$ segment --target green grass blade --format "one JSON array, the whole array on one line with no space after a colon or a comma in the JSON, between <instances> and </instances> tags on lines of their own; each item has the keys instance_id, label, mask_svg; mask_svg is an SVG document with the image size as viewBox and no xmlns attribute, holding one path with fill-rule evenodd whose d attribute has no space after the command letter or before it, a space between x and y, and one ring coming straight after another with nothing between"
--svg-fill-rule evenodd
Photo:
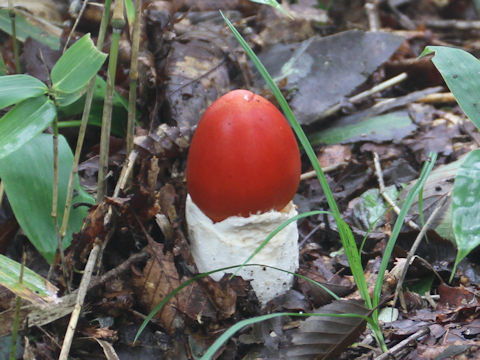
<instances>
[{"instance_id":1,"label":"green grass blade","mask_svg":"<svg viewBox=\"0 0 480 360\"><path fill-rule=\"evenodd\" d=\"M437 153L430 153L430 160L425 163L420 174L419 178L408 194L404 202L396 221L390 237L384 252L374 289L373 298L373 307L375 307L379 304L380 300L381 291L384 279L384 276L395 244L406 217L407 213L420 191L423 187L434 165L437 158Z\"/></svg>"},{"instance_id":2,"label":"green grass blade","mask_svg":"<svg viewBox=\"0 0 480 360\"><path fill-rule=\"evenodd\" d=\"M368 322L370 320L365 316L351 313L349 314L327 313L299 313L282 312L264 315L263 315L240 321L233 325L219 337L216 340L208 349L205 353L199 360L210 360L226 341L231 337L237 332L243 328L249 325L264 321L277 317L287 316L298 317L308 317L312 316L319 317L340 317L338 318L355 317L360 318Z\"/></svg>"}]
</instances>

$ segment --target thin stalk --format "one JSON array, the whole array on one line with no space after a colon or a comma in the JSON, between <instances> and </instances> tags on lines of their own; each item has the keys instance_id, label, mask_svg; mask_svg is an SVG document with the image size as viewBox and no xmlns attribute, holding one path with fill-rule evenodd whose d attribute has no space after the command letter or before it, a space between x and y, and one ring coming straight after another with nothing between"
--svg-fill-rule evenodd
<instances>
[{"instance_id":1,"label":"thin stalk","mask_svg":"<svg viewBox=\"0 0 480 360\"><path fill-rule=\"evenodd\" d=\"M123 14L124 0L115 0L114 11L111 23L113 31L109 58L106 93L104 103L102 119L102 126L100 144L100 152L97 189L97 203L102 201L106 192L106 176L108 169L109 143L111 127L111 119L113 103L113 95L115 83L115 77L117 64L119 43L121 34L125 25L125 20Z\"/></svg>"},{"instance_id":2,"label":"thin stalk","mask_svg":"<svg viewBox=\"0 0 480 360\"><path fill-rule=\"evenodd\" d=\"M133 149L133 143L135 132L136 104L136 99L137 95L136 88L139 75L138 72L138 58L140 38L140 20L141 16L142 0L137 0L136 3L135 14L135 18L133 26L132 43L131 63L130 70L129 98L128 117L128 122L126 140L127 150L127 157Z\"/></svg>"},{"instance_id":3,"label":"thin stalk","mask_svg":"<svg viewBox=\"0 0 480 360\"><path fill-rule=\"evenodd\" d=\"M58 168L59 163L58 154L59 156L58 149L58 137L59 133L58 128L58 119L56 116L52 123L53 135L52 140L53 138L53 179L52 200L52 204L51 215L54 220L55 224L57 224L57 219L58 197L58 179L59 181Z\"/></svg>"},{"instance_id":4,"label":"thin stalk","mask_svg":"<svg viewBox=\"0 0 480 360\"><path fill-rule=\"evenodd\" d=\"M60 232L61 239L66 235L72 204L73 193L76 176L78 172L78 166L82 149L91 108L93 98L95 81L95 76L89 83L86 95L84 108L80 125L78 137L72 166L72 170L70 174L66 197L65 207ZM110 12L111 0L106 0L104 6L104 10L100 26L100 28L96 46L99 51L102 50L105 37L108 20L110 16Z\"/></svg>"},{"instance_id":5,"label":"thin stalk","mask_svg":"<svg viewBox=\"0 0 480 360\"><path fill-rule=\"evenodd\" d=\"M18 336L18 332L20 319L20 313L22 300L20 296L16 295L16 299L15 314L12 331L12 339L10 351L10 355L9 360L16 360L16 344ZM23 284L24 268L26 260L26 254L23 250L22 258L22 262L20 272L19 280L19 284Z\"/></svg>"},{"instance_id":6,"label":"thin stalk","mask_svg":"<svg viewBox=\"0 0 480 360\"><path fill-rule=\"evenodd\" d=\"M19 50L17 38L16 33L16 14L14 9L13 0L9 0L8 2L9 10L9 16L11 21L12 35L13 47L15 63L16 71L17 73L21 73L21 69L19 57Z\"/></svg>"}]
</instances>

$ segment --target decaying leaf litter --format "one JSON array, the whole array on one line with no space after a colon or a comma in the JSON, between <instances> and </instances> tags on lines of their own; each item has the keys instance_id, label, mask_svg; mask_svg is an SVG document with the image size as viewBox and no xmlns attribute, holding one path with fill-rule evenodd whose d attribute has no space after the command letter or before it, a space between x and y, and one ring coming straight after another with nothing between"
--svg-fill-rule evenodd
<instances>
[{"instance_id":1,"label":"decaying leaf litter","mask_svg":"<svg viewBox=\"0 0 480 360\"><path fill-rule=\"evenodd\" d=\"M113 234L103 254L99 270L90 287L70 354L73 358L102 357L112 349L121 358L191 358L200 354L225 330L237 322L260 314L284 311L369 313L353 300L359 299L332 217L321 215L300 221L300 273L326 286L343 300L334 302L325 291L300 277L292 290L276 299L261 310L246 280L225 278L218 283L206 278L191 283L179 293L154 317L134 346L133 339L144 318L165 296L195 274L183 213L186 194L184 171L189 141L201 114L216 98L234 88L246 88L274 99L224 24L217 10L222 9L251 44L284 93L315 148L341 210L360 244L366 238L361 251L368 283L373 288L381 258L396 215L377 189L381 180L385 183L387 194L398 204L431 152L439 153L436 167L424 190L423 212L414 204L400 235L384 285L384 308L392 310L389 295L395 291L404 260L424 221L450 192L457 169L455 161L477 147L480 135L455 102L429 58L417 58L426 45L458 46L477 55L477 14L474 1L361 2L335 1L325 11L314 1L306 0L284 5L293 16L293 21L267 6L247 2L187 1L182 2L144 1L138 103L139 119L135 141L137 156L132 182L123 192L90 209L87 228L75 236L66 258L72 279L65 279L59 266L50 281L61 289L57 296L65 301L39 309L35 303L24 303L20 318L29 320L22 348L40 358L57 357L74 302L66 290L67 280L76 289L95 237ZM395 312L390 311L381 316L386 343L398 358L413 359L460 355L474 357L478 349L478 278L475 252L461 262L452 283L447 284L456 254L448 224L447 203L412 259ZM311 358L339 352L345 358L382 358L362 320L313 317L308 319L280 317L245 328L221 348L220 358ZM1 247L8 256L20 262L23 249L27 252L27 267L46 277L49 266L21 234L13 237L13 217L6 200L2 206ZM23 65L26 72L45 81L45 67L51 67L59 56L33 38L24 38ZM118 181L125 156L122 133L125 108L118 99L109 162L109 195ZM308 175L310 165L304 160L304 177L295 199L300 211L326 209L326 201L317 180ZM94 191L98 160L99 128L90 126L79 175L86 189ZM123 33L117 82L118 96L128 94L129 34ZM13 320L14 296L5 289L0 296L2 335L7 336ZM78 34L97 31L100 6L90 4L79 23ZM67 10L35 13L36 9L24 5L31 18L43 16L55 26L55 18L72 19ZM2 55L8 71L13 73L14 65L11 44L7 35L2 40ZM65 42L71 25L65 24L62 32L51 32ZM68 142L75 144L75 130L64 129ZM65 108L66 118L75 119L79 111ZM103 224L110 205L115 221ZM324 327L335 330L336 336L326 336ZM388 79L398 79L382 87Z\"/></svg>"}]
</instances>

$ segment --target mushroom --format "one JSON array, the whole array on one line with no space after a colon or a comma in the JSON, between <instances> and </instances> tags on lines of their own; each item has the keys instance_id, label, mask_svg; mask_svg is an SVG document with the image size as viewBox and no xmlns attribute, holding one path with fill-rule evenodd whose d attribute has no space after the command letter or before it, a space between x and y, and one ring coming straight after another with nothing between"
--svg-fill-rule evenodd
<instances>
[{"instance_id":1,"label":"mushroom","mask_svg":"<svg viewBox=\"0 0 480 360\"><path fill-rule=\"evenodd\" d=\"M193 136L188 156L186 173L188 193L186 207L186 218L189 231L192 253L200 272L205 272L232 265L243 263L276 227L298 214L292 201L300 180L301 164L299 149L294 135L287 121L280 111L266 99L247 90L234 90L216 100L204 113ZM294 221L276 235L253 259L254 263L265 264L293 272L298 268L298 230ZM237 274L251 281L252 286L262 304L291 288L293 275L269 268L252 266L244 268ZM223 271L210 275L217 281L223 276Z\"/></svg>"}]
</instances>

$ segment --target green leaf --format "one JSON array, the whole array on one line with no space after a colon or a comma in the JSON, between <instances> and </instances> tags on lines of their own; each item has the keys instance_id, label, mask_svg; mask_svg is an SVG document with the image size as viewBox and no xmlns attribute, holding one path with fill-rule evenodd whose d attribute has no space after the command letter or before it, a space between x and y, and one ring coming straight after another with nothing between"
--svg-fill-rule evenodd
<instances>
[{"instance_id":1,"label":"green leaf","mask_svg":"<svg viewBox=\"0 0 480 360\"><path fill-rule=\"evenodd\" d=\"M21 264L5 256L0 254L0 284L24 299L29 301L34 304L40 306L52 303L58 300L56 295L58 290L55 286L33 271L26 267L24 267L23 272L22 283L19 283L21 268Z\"/></svg>"},{"instance_id":2,"label":"green leaf","mask_svg":"<svg viewBox=\"0 0 480 360\"><path fill-rule=\"evenodd\" d=\"M462 109L475 125L480 129L480 86L479 82L480 66L480 61L466 51L459 49L440 46L427 46L421 56L435 52L432 61L439 71Z\"/></svg>"},{"instance_id":3,"label":"green leaf","mask_svg":"<svg viewBox=\"0 0 480 360\"><path fill-rule=\"evenodd\" d=\"M44 96L38 97L26 100L18 104L0 119L0 159L8 155L29 141L34 137L41 132L52 122L56 115L56 110L53 102Z\"/></svg>"},{"instance_id":4,"label":"green leaf","mask_svg":"<svg viewBox=\"0 0 480 360\"><path fill-rule=\"evenodd\" d=\"M111 130L114 135L124 137L126 131L128 112L128 101L124 98L115 90L114 92L112 112L112 126ZM102 123L103 107L106 91L106 82L99 76L96 77L93 99L88 123L100 127ZM72 117L76 115L82 114L84 107L85 97L84 95L74 103L59 108L59 117ZM138 119L140 116L138 110L136 113Z\"/></svg>"},{"instance_id":5,"label":"green leaf","mask_svg":"<svg viewBox=\"0 0 480 360\"><path fill-rule=\"evenodd\" d=\"M48 87L43 82L29 75L20 74L18 75L14 75L0 76L0 109L20 102L26 99L39 96L47 93Z\"/></svg>"},{"instance_id":6,"label":"green leaf","mask_svg":"<svg viewBox=\"0 0 480 360\"><path fill-rule=\"evenodd\" d=\"M67 50L58 61L53 68L51 73L52 87L56 96L58 95L79 93L79 98L82 91L88 83L91 78L96 74L104 62L107 55L97 50L92 41L89 34L86 34Z\"/></svg>"},{"instance_id":7,"label":"green leaf","mask_svg":"<svg viewBox=\"0 0 480 360\"><path fill-rule=\"evenodd\" d=\"M480 148L471 152L461 164L454 182L454 187L452 197L452 204L453 228L456 244L458 249L453 271L452 276L454 275L458 263L463 259L475 248L480 244L480 203L479 199L480 191Z\"/></svg>"},{"instance_id":8,"label":"green leaf","mask_svg":"<svg viewBox=\"0 0 480 360\"><path fill-rule=\"evenodd\" d=\"M132 0L125 0L125 7L128 23L132 27L135 20L135 5L134 5Z\"/></svg>"},{"instance_id":9,"label":"green leaf","mask_svg":"<svg viewBox=\"0 0 480 360\"><path fill-rule=\"evenodd\" d=\"M30 37L49 47L54 50L60 50L60 36L53 35L54 31L50 31L48 32L43 29L48 27L43 25L44 28L35 23L34 18L28 19L17 11L15 20L16 24L16 36L19 41L24 42L29 37ZM0 11L0 29L6 33L12 35L11 19L9 13L9 9L3 7ZM61 34L61 30L59 28L59 35ZM49 25L51 29L53 27Z\"/></svg>"},{"instance_id":10,"label":"green leaf","mask_svg":"<svg viewBox=\"0 0 480 360\"><path fill-rule=\"evenodd\" d=\"M288 17L292 20L294 19L293 15L289 12L283 7L275 0L249 0L252 2L270 6L277 10L278 10L284 15Z\"/></svg>"},{"instance_id":11,"label":"green leaf","mask_svg":"<svg viewBox=\"0 0 480 360\"><path fill-rule=\"evenodd\" d=\"M53 140L51 134L40 134L16 151L0 160L0 174L10 203L16 218L22 229L33 245L46 259L49 263L53 261L58 242L57 237L57 227L55 221L51 216L52 204L53 174ZM59 168L58 201L57 218L62 220L69 177L73 161L73 155L69 146L64 137L59 136ZM71 242L73 232L78 232L88 211L87 207L81 206L72 210L66 236L63 244L66 248ZM93 204L94 200L80 187L77 176L75 188L78 195L73 199L74 203L88 203Z\"/></svg>"}]
</instances>

